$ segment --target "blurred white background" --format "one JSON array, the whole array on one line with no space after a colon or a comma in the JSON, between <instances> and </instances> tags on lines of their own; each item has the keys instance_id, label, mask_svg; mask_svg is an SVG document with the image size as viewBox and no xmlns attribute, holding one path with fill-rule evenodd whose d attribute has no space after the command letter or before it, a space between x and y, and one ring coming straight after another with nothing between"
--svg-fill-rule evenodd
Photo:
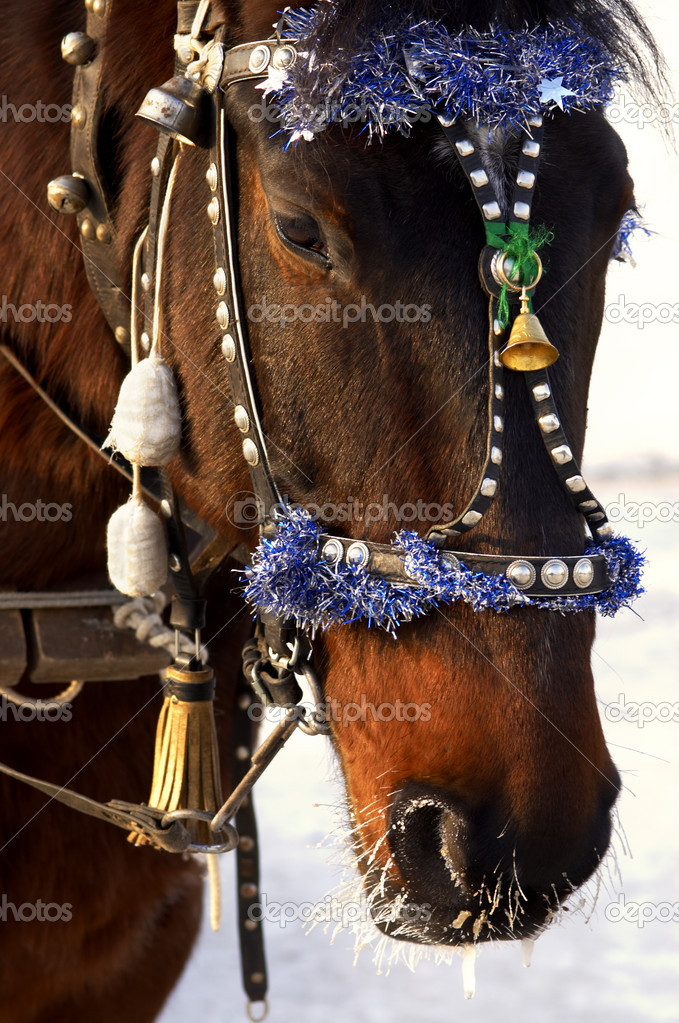
<instances>
[{"instance_id":1,"label":"blurred white background","mask_svg":"<svg viewBox=\"0 0 679 1023\"><path fill-rule=\"evenodd\" d=\"M576 912L538 939L530 971L521 968L519 948L509 944L483 950L477 963L477 993L472 1002L463 1000L459 959L449 966L423 962L413 974L402 966L378 976L368 948L353 967L352 935L342 932L332 945L320 927L306 937L300 923L266 927L272 1021L355 1023L522 1020L526 1023L562 1023L576 1019L632 1023L679 1020L679 923L654 920L644 924L606 919L605 908L623 894L625 901L679 905L677 722L653 721L643 726L613 720L620 693L629 701L677 704L679 560L678 500L679 326L675 321L644 325L606 322L601 338L591 393L585 473L601 501L628 509L615 526L647 548L646 594L636 606L639 617L628 610L613 620L600 620L594 658L597 689L608 740L626 786L618 806L630 853L623 854L624 840L616 838L618 877L611 878L589 923ZM337 869L327 864L328 849L315 847L337 824L330 806L341 802L342 790L322 740L298 736L257 786L257 803L263 849L263 887L278 901L320 900L336 885ZM615 120L627 146L638 199L654 237L636 242L637 269L614 263L608 281L607 304L634 303L679 308L679 166L657 125ZM227 855L222 862L225 897L223 930L214 936L206 924L194 957L161 1018L162 1023L182 1023L188 1017L206 1023L245 1019L233 909L233 863ZM675 132L679 116L679 9L672 0L650 0L640 6L665 53L673 78ZM642 521L629 502L640 504L645 517L655 504L655 521Z\"/></svg>"}]
</instances>

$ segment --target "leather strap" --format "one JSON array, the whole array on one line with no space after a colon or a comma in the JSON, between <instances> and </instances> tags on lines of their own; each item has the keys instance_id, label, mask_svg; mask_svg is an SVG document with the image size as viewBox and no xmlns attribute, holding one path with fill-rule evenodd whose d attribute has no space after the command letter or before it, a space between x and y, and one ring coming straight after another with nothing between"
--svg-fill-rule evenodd
<instances>
[{"instance_id":1,"label":"leather strap","mask_svg":"<svg viewBox=\"0 0 679 1023\"><path fill-rule=\"evenodd\" d=\"M90 286L117 341L125 347L129 345L130 302L127 293L125 275L120 262L119 240L110 213L110 198L106 178L101 165L98 148L102 117L104 113L104 93L101 87L104 64L103 45L108 27L113 3L87 4L86 33L96 44L96 52L91 62L75 67L72 101L71 162L73 172L86 180L89 190L87 207L77 217L85 268Z\"/></svg>"}]
</instances>

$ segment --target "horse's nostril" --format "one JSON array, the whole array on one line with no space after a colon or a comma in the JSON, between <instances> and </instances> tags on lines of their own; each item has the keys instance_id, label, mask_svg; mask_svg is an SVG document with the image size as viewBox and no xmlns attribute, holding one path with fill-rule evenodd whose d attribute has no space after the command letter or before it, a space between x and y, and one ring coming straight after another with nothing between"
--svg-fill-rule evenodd
<instances>
[{"instance_id":1,"label":"horse's nostril","mask_svg":"<svg viewBox=\"0 0 679 1023\"><path fill-rule=\"evenodd\" d=\"M466 854L465 847L468 826L465 817L447 796L424 787L410 784L406 786L396 798L391 807L389 841L394 859L405 881L415 889L435 895L440 901L452 887L465 889Z\"/></svg>"}]
</instances>

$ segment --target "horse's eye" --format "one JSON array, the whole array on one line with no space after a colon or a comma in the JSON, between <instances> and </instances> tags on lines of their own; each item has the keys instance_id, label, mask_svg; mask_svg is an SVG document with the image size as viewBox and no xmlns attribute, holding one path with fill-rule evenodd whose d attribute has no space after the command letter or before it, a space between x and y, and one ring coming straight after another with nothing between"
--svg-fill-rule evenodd
<instances>
[{"instance_id":1,"label":"horse's eye","mask_svg":"<svg viewBox=\"0 0 679 1023\"><path fill-rule=\"evenodd\" d=\"M327 247L318 224L310 215L301 212L294 214L275 214L274 219L274 225L279 236L286 245L307 258L311 258L325 267L329 266L330 261Z\"/></svg>"}]
</instances>

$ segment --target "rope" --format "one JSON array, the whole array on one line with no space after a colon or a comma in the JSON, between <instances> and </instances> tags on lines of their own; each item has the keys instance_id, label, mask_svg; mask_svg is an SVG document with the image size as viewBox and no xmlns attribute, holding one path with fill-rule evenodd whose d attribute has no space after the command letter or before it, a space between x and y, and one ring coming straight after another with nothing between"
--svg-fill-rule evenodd
<instances>
[{"instance_id":1,"label":"rope","mask_svg":"<svg viewBox=\"0 0 679 1023\"><path fill-rule=\"evenodd\" d=\"M113 617L114 626L133 630L137 639L158 648L162 647L175 656L175 630L165 625L160 616L167 603L167 597L161 590L148 597L136 598L124 604L116 610ZM195 652L195 640L178 631L179 643L179 652L193 656ZM208 651L206 645L201 645L200 654L203 664L207 663Z\"/></svg>"}]
</instances>

